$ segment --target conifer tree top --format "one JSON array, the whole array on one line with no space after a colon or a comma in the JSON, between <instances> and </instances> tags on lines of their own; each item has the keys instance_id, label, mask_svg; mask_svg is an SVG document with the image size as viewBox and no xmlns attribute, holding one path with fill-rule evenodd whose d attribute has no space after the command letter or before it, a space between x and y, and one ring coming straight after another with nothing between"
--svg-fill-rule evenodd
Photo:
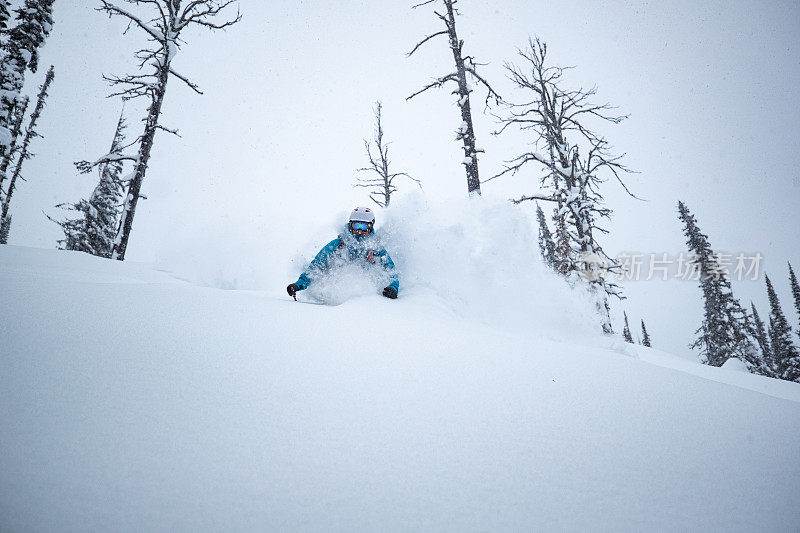
<instances>
[{"instance_id":1,"label":"conifer tree top","mask_svg":"<svg viewBox=\"0 0 800 533\"><path fill-rule=\"evenodd\" d=\"M799 316L800 316L800 284L793 270L791 263L788 263L789 270L790 274L790 281L791 289L794 301L795 307ZM800 331L798 331L798 335L800 335Z\"/></svg>"},{"instance_id":2,"label":"conifer tree top","mask_svg":"<svg viewBox=\"0 0 800 533\"><path fill-rule=\"evenodd\" d=\"M10 16L7 5L6 4L6 0L0 0L0 29L5 30L7 27L7 21L9 20Z\"/></svg>"},{"instance_id":3,"label":"conifer tree top","mask_svg":"<svg viewBox=\"0 0 800 533\"><path fill-rule=\"evenodd\" d=\"M42 44L51 31L53 23L52 12L53 0L25 0L24 5L15 10L18 23L9 33L9 43L13 51L20 54L31 71L36 72L38 65L38 49Z\"/></svg>"}]
</instances>

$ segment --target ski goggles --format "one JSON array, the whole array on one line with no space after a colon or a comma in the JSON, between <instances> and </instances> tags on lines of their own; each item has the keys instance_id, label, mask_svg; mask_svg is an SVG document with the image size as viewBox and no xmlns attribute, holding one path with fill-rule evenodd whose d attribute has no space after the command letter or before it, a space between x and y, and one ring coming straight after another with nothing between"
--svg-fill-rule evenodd
<instances>
[{"instance_id":1,"label":"ski goggles","mask_svg":"<svg viewBox=\"0 0 800 533\"><path fill-rule=\"evenodd\" d=\"M371 227L370 228L371 224L367 222L366 222L355 221L351 222L351 230L366 231L370 231Z\"/></svg>"}]
</instances>

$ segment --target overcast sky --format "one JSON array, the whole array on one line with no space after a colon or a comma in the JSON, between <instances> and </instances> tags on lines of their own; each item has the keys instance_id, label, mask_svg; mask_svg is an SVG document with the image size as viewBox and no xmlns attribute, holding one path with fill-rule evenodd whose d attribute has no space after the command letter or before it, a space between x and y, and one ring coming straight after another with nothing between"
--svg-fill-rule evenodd
<instances>
[{"instance_id":1,"label":"overcast sky","mask_svg":"<svg viewBox=\"0 0 800 533\"><path fill-rule=\"evenodd\" d=\"M420 38L441 28L430 6L411 10L412 1L360 2L240 0L243 22L225 32L192 31L175 62L176 68L199 84L206 94L199 97L172 79L164 106L164 124L181 130L182 138L158 134L143 192L149 199L139 204L128 253L129 260L167 263L178 254L207 254L223 262L248 261L233 255L232 240L272 249L271 261L283 263L318 236L336 232L333 223L354 204L366 202L363 191L351 188L356 169L364 164L363 139L371 135L373 102L383 100L384 122L396 167L422 179L427 195L435 199L466 195L461 151L453 133L462 120L449 90L429 92L409 102L404 99L431 79L450 72L452 58L444 40L433 41L409 59L406 54ZM630 188L647 202L632 200L614 183L608 183L606 198L615 212L605 247L611 255L626 251L678 254L686 249L675 206L683 198L716 249L729 252L761 252L789 316L793 318L785 262L800 270L800 177L800 105L800 5L796 2L484 1L461 0L458 29L467 53L488 64L480 70L508 101L525 100L504 77L503 66L532 35L547 41L553 63L574 66L567 78L573 86L598 87L598 101L613 103L629 120L600 129L638 174L627 177ZM76 174L72 161L97 158L109 148L120 107L100 75L132 72L132 53L145 39L136 29L123 36L124 23L95 12L93 0L55 0L55 26L42 53L40 73L28 78L27 89L34 94L49 64L56 66L56 77L33 150L39 155L27 165L13 205L12 244L52 248L61 231L41 213L59 214L52 205L88 196L97 176ZM684 353L703 312L696 283L672 280L626 283L629 300L615 307L615 315L625 309L636 324L643 316L658 346ZM480 161L481 177L488 177L525 147L523 138L513 135L497 138L488 134L498 126L476 106L478 145L487 151ZM532 169L514 177L484 184L486 196L515 196L535 190L538 174ZM763 281L734 283L735 294L747 305L752 298L767 315ZM127 109L132 132L139 132L142 103ZM291 234L299 244L294 250L275 235ZM277 291L291 280L275 279ZM479 89L472 105L484 100Z\"/></svg>"}]
</instances>

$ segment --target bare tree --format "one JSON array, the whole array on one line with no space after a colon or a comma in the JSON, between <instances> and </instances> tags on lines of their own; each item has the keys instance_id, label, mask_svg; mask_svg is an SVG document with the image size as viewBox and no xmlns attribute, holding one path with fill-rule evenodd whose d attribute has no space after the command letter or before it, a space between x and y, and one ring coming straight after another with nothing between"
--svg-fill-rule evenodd
<instances>
[{"instance_id":1,"label":"bare tree","mask_svg":"<svg viewBox=\"0 0 800 533\"><path fill-rule=\"evenodd\" d=\"M160 122L161 111L169 79L177 78L198 94L203 94L197 85L173 68L173 61L184 41L181 37L182 31L191 26L201 26L212 30L225 29L241 20L241 14L237 11L236 15L217 23L217 17L237 0L126 0L127 3L142 6L150 12L147 16L140 16L121 7L112 1L100 0L102 5L97 9L111 16L119 16L128 21L128 29L135 26L146 34L149 45L136 53L140 72L146 68L151 68L151 72L122 76L103 76L111 85L119 89L110 96L121 96L125 100L143 97L150 100L143 133L130 146L138 144L137 153L129 155L118 153L109 154L92 163L83 161L78 163L80 169L86 173L94 167L113 161L131 160L134 164L134 171L123 207L120 230L116 238L112 258L124 260L137 204L145 176L156 131L160 129L177 135L177 131L163 126Z\"/></svg>"},{"instance_id":2,"label":"bare tree","mask_svg":"<svg viewBox=\"0 0 800 533\"><path fill-rule=\"evenodd\" d=\"M445 24L445 29L431 34L422 39L408 54L410 58L422 45L440 35L447 35L455 64L455 71L436 79L407 98L407 101L430 89L443 87L447 82L456 82L457 88L451 93L458 96L458 104L461 114L462 122L457 131L457 140L461 140L463 144L464 156L463 162L466 172L468 193L480 195L480 183L477 153L484 151L477 148L470 104L470 94L472 90L468 81L468 74L488 90L486 105L492 97L497 103L502 99L492 88L476 71L478 64L472 56L463 56L463 49L464 42L458 38L456 29L455 16L458 12L454 6L458 0L441 0L445 8L444 14L434 11L435 15ZM432 4L439 0L428 0L412 7L416 8Z\"/></svg>"},{"instance_id":3,"label":"bare tree","mask_svg":"<svg viewBox=\"0 0 800 533\"><path fill-rule=\"evenodd\" d=\"M34 130L43 109L48 95L47 91L54 78L54 68L52 65L48 71L44 82L37 97L37 104L30 117L30 121L25 133L22 144L19 149L19 154L6 192L5 193L0 214L0 244L7 244L8 234L10 230L11 218L8 214L11 199L18 179L21 179L21 171L23 163L32 157L29 148L32 139L41 136Z\"/></svg>"},{"instance_id":4,"label":"bare tree","mask_svg":"<svg viewBox=\"0 0 800 533\"><path fill-rule=\"evenodd\" d=\"M404 172L394 173L390 172L389 143L383 141L384 133L382 123L382 103L378 101L375 108L375 133L372 141L364 140L365 149L369 162L369 166L357 169L358 172L367 173L368 177L358 177L354 187L361 187L370 189L369 194L371 200L381 207L389 207L392 193L397 190L393 182L398 177L405 177L415 182L421 189L421 182ZM374 142L377 154L372 154L372 142Z\"/></svg>"},{"instance_id":5,"label":"bare tree","mask_svg":"<svg viewBox=\"0 0 800 533\"><path fill-rule=\"evenodd\" d=\"M597 234L608 232L599 225L599 219L610 217L612 211L604 203L600 188L608 175L613 176L631 196L620 175L631 171L620 162L623 155L613 155L606 139L588 127L586 119L592 118L616 124L627 118L611 114L609 104L595 104L591 101L597 89L566 90L560 86L565 68L546 65L547 45L537 39L530 40L528 49L518 51L525 62L525 70L507 62L506 69L512 82L518 87L533 93L532 98L524 104L509 104L507 117L499 117L503 125L498 134L513 126L532 134L534 149L508 161L504 169L489 180L517 172L529 163L534 163L546 171L540 182L540 191L514 199L514 204L534 199L555 203L556 261L562 274L578 273L595 287L602 287L604 294L597 294L598 306L605 316L604 330L611 332L607 295L622 296L618 286L608 279L608 273L620 268L616 261L607 255L597 240ZM535 149L545 149L547 153L543 154ZM581 148L587 153L581 156Z\"/></svg>"}]
</instances>

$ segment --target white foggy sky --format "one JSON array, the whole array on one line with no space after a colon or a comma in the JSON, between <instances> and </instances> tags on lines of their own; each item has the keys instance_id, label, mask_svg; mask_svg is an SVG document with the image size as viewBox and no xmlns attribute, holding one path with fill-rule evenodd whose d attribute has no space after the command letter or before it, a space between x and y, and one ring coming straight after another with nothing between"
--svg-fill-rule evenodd
<instances>
[{"instance_id":1,"label":"white foggy sky","mask_svg":"<svg viewBox=\"0 0 800 533\"><path fill-rule=\"evenodd\" d=\"M434 77L450 72L452 58L444 40L431 42L411 58L404 56L422 36L441 29L430 7L411 10L412 2L276 2L240 0L243 22L226 32L192 31L175 62L176 68L199 84L206 95L196 96L173 78L164 107L164 124L180 129L183 138L158 135L143 192L150 198L139 204L128 254L129 260L164 261L179 254L216 254L221 263L248 260L225 255L232 240L256 244L271 252L268 260L283 266L299 248L316 247L314 237L335 232L336 217L356 203L366 203L363 190L350 188L356 169L364 164L363 139L371 135L373 103L380 98L384 105L384 122L396 167L422 179L427 195L442 198L466 195L461 151L453 136L461 120L449 90L430 91L407 103L404 99ZM602 126L601 130L638 174L627 177L629 187L648 202L630 199L612 182L605 197L615 212L605 246L611 256L623 250L676 254L686 249L676 214L676 201L683 198L718 251L760 252L794 325L785 261L800 269L797 229L800 225L800 106L800 4L793 2L640 2L636 1L484 2L461 0L458 29L467 53L488 64L480 70L503 96L515 102L526 97L511 88L501 68L533 34L548 42L552 62L576 67L567 78L576 85L598 87L597 99L617 106L631 118L619 126ZM123 22L93 11L96 1L55 0L55 26L42 54L40 73L28 77L27 90L34 93L50 63L56 65L56 77L33 150L39 155L28 164L12 205L14 220L10 244L53 248L61 231L41 213L60 214L51 206L88 196L97 177L77 175L71 162L101 156L109 146L120 108L100 74L121 74L132 70L132 53L145 39L136 29L122 37ZM628 301L615 305L615 313L626 309L636 331L643 316L657 346L684 353L703 312L694 282L627 282ZM487 151L480 161L482 177L490 176L522 147L519 136L492 138L493 120L480 114L484 93L478 89L472 98L479 146ZM538 176L532 170L483 185L484 194L507 197L533 191ZM764 316L767 312L763 281L734 283L735 294L746 304L753 298ZM136 103L128 111L131 135L140 129ZM298 246L288 248L282 235L292 234ZM274 284L280 291L289 280L280 278Z\"/></svg>"}]
</instances>

